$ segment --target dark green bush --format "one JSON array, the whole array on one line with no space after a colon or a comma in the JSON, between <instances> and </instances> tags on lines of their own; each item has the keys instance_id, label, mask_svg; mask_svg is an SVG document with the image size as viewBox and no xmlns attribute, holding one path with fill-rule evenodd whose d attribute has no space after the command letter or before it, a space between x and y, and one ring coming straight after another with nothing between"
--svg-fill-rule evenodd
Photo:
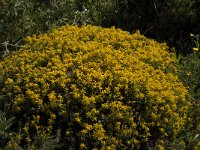
<instances>
[{"instance_id":1,"label":"dark green bush","mask_svg":"<svg viewBox=\"0 0 200 150\"><path fill-rule=\"evenodd\" d=\"M184 139L185 143L189 143L185 146L189 149L193 149L195 146L197 150L198 149L200 148L200 139L199 135L200 131L200 88L200 53L198 52L194 52L186 57L185 57L181 60L180 69L179 75L185 86L188 87L190 93L191 105L189 109L189 117L185 132L182 136L182 139Z\"/></svg>"},{"instance_id":2,"label":"dark green bush","mask_svg":"<svg viewBox=\"0 0 200 150\"><path fill-rule=\"evenodd\" d=\"M193 98L193 107L197 108L195 109L190 109L195 112L191 112L194 116L193 118L195 123L193 128L197 129L197 127L200 128L199 123L200 125L200 118L199 116L200 112L199 107L200 109L200 53L196 52L193 52L195 53L189 55L185 58L182 59L181 66L181 70L180 77L184 84L188 87L191 94L190 93L192 100Z\"/></svg>"}]
</instances>

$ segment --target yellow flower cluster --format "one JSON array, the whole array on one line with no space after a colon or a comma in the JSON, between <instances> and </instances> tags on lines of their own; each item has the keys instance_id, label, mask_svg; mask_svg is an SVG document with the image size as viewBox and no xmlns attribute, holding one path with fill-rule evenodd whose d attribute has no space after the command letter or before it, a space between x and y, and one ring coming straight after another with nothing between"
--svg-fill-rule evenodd
<instances>
[{"instance_id":1,"label":"yellow flower cluster","mask_svg":"<svg viewBox=\"0 0 200 150\"><path fill-rule=\"evenodd\" d=\"M0 94L8 96L8 103L13 100L12 107L13 112L22 115L18 119L22 124L28 137L41 128L46 130L50 133L55 131L60 127L66 134L66 139L76 139L80 145L80 149L136 149L140 147L140 144L154 139L155 136L166 136L175 137L183 127L187 116L188 102L186 101L187 91L179 80L175 75L176 71L174 55L167 52L168 47L164 44L160 44L151 39L147 39L138 32L133 35L119 29L111 28L105 28L89 25L81 27L67 25L52 31L51 33L38 36L27 37L25 47L19 51L5 58L0 64Z\"/></svg>"}]
</instances>

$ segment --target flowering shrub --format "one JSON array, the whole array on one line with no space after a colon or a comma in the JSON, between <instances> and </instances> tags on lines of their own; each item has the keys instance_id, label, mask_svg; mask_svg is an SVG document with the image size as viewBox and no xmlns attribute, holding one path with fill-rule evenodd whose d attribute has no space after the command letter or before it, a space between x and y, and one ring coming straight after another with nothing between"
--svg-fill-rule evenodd
<instances>
[{"instance_id":1,"label":"flowering shrub","mask_svg":"<svg viewBox=\"0 0 200 150\"><path fill-rule=\"evenodd\" d=\"M25 47L22 49L5 58L0 64L0 94L5 96L0 102L0 108L6 110L12 108L11 111L18 121L16 127L23 128L24 138L28 144L33 141L33 135L46 131L49 135L54 134L57 130L61 130L61 138L68 148L85 149L136 149L148 142L156 142L156 139L161 139L158 143L163 143L162 139L173 139L183 128L187 115L188 102L186 101L187 91L179 80L174 74L177 71L175 65L175 57L167 52L168 47L164 44L160 44L139 34L139 31L132 35L119 29L111 28L103 28L95 26L86 26L80 27L67 25L52 31L51 33L38 36L27 37Z\"/></svg>"}]
</instances>

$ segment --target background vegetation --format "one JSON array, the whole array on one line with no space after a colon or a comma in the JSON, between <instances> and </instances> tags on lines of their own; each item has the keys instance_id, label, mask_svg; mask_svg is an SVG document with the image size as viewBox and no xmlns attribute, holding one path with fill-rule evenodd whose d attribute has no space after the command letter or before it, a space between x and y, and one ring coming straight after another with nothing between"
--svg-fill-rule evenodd
<instances>
[{"instance_id":1,"label":"background vegetation","mask_svg":"<svg viewBox=\"0 0 200 150\"><path fill-rule=\"evenodd\" d=\"M24 37L28 35L42 33L50 30L55 27L67 24L89 24L100 25L106 27L114 26L119 27L127 31L132 32L138 29L146 36L156 39L161 42L166 41L170 47L175 47L177 52L177 53L185 55L192 52L191 49L191 44L190 33L199 34L200 22L200 1L198 0L131 0L101 0L97 1L93 0L46 0L42 1L32 0L0 0L0 35L1 33L0 42L3 43L7 41L11 44L19 44ZM5 44L1 46L1 53L5 48ZM11 45L11 49L15 48Z\"/></svg>"}]
</instances>

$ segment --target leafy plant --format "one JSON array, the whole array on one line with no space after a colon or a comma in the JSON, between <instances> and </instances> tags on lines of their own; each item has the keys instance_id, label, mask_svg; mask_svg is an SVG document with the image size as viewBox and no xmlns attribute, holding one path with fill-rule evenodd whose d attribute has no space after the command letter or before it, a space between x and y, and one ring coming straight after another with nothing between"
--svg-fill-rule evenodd
<instances>
[{"instance_id":1,"label":"leafy plant","mask_svg":"<svg viewBox=\"0 0 200 150\"><path fill-rule=\"evenodd\" d=\"M12 117L8 119L7 119L4 113L0 110L0 140L2 145L7 139L8 135L9 132L8 132L14 122L13 122L15 118L16 117Z\"/></svg>"},{"instance_id":2,"label":"leafy plant","mask_svg":"<svg viewBox=\"0 0 200 150\"><path fill-rule=\"evenodd\" d=\"M94 24L99 25L109 21L109 18L115 14L116 6L116 0L103 0L99 1L77 0L61 0L63 1L57 0L46 1L30 0L5 0L0 2L0 36L1 34L0 41L0 53L1 55L12 51L18 50L23 43L23 38L29 35L42 33L47 32L55 28L66 24L70 24L74 25L77 24L81 25L86 24ZM7 45L4 44L7 43Z\"/></svg>"},{"instance_id":3,"label":"leafy plant","mask_svg":"<svg viewBox=\"0 0 200 150\"><path fill-rule=\"evenodd\" d=\"M189 117L187 122L185 131L180 138L185 141L186 145L185 145L187 149L195 149L195 147L200 147L199 143L200 123L200 116L199 118L200 110L200 64L200 54L197 50L197 53L194 49L194 52L186 57L183 57L180 63L180 65L179 76L182 81L186 87L188 87L190 95L191 104L189 108ZM192 38L195 38L194 34L193 36L192 34Z\"/></svg>"},{"instance_id":4,"label":"leafy plant","mask_svg":"<svg viewBox=\"0 0 200 150\"><path fill-rule=\"evenodd\" d=\"M23 38L27 36L27 35L38 34L49 31L50 30L58 26L63 25L67 23L73 23L74 13L77 10L73 0L66 0L60 1L54 0L47 3L41 2L43 1L29 0L3 0L5 1L1 1L0 6L0 36L1 34L0 41L1 45L0 46L0 51L1 55L5 51L9 50L10 52L19 49L18 45L23 45ZM6 48L4 43L9 43Z\"/></svg>"},{"instance_id":5,"label":"leafy plant","mask_svg":"<svg viewBox=\"0 0 200 150\"><path fill-rule=\"evenodd\" d=\"M200 47L200 35L198 35L190 34L190 35L192 39L191 38L192 42L192 46L194 51L199 51Z\"/></svg>"}]
</instances>

